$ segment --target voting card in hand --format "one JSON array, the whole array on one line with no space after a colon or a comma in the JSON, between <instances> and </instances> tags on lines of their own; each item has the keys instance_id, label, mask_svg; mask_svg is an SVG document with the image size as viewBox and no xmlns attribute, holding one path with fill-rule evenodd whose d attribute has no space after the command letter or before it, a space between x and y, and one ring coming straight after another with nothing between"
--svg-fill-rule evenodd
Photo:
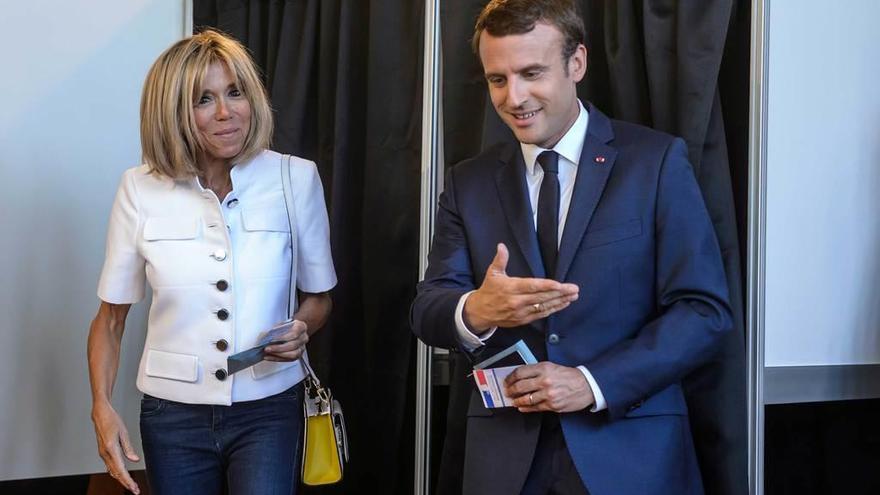
<instances>
[{"instance_id":1,"label":"voting card in hand","mask_svg":"<svg viewBox=\"0 0 880 495\"><path fill-rule=\"evenodd\" d=\"M485 407L490 408L513 407L513 398L507 395L504 388L504 381L507 376L521 365L510 366L485 369L475 369L473 375Z\"/></svg>"},{"instance_id":2,"label":"voting card in hand","mask_svg":"<svg viewBox=\"0 0 880 495\"><path fill-rule=\"evenodd\" d=\"M513 399L505 394L504 379L517 368L527 364L536 364L537 360L524 341L520 340L514 344L475 365L473 375L481 397L486 408L513 407Z\"/></svg>"},{"instance_id":3,"label":"voting card in hand","mask_svg":"<svg viewBox=\"0 0 880 495\"><path fill-rule=\"evenodd\" d=\"M283 343L282 337L290 328L293 324L293 320L287 320L269 329L265 333L259 340L256 346L228 357L227 362L227 373L230 375L254 365L263 360L265 347L269 345Z\"/></svg>"}]
</instances>

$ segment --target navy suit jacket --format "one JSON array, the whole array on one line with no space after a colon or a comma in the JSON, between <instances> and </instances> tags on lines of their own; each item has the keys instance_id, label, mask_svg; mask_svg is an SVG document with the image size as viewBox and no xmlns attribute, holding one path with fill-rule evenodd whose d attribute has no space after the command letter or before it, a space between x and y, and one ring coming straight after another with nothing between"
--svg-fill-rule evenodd
<instances>
[{"instance_id":1,"label":"navy suit jacket","mask_svg":"<svg viewBox=\"0 0 880 495\"><path fill-rule=\"evenodd\" d=\"M559 415L567 446L582 480L592 495L701 494L702 488L680 382L687 373L712 357L724 333L732 328L726 281L716 237L682 140L638 125L611 120L590 104L590 118L554 274L544 273L525 180L525 166L518 144L500 144L450 169L439 206L429 264L410 313L414 332L428 345L459 348L454 319L455 308L463 293L479 287L501 241L511 251L507 271L510 276L552 278L580 286L579 300L545 320L521 327L498 329L480 351L486 356L524 338L539 359L569 366L585 365L594 376L608 404L606 412L581 411ZM463 491L476 494L519 493L533 459L541 415L520 413L514 409L485 409L474 389L468 413Z\"/></svg>"}]
</instances>

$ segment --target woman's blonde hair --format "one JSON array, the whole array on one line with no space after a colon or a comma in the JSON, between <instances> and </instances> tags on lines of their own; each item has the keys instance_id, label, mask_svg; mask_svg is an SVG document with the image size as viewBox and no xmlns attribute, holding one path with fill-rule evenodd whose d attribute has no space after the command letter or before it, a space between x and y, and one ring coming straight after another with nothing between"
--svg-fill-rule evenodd
<instances>
[{"instance_id":1,"label":"woman's blonde hair","mask_svg":"<svg viewBox=\"0 0 880 495\"><path fill-rule=\"evenodd\" d=\"M232 159L233 163L244 163L269 146L273 127L273 119L266 92L253 62L246 49L237 41L215 30L207 30L176 43L162 53L150 69L145 81L141 103L141 139L143 159L153 173L176 179L194 177L200 174L197 157L206 149L196 129L193 109L209 66L217 61L223 64L231 71L238 88L245 95L251 107L251 119L249 131L239 154Z\"/></svg>"}]
</instances>

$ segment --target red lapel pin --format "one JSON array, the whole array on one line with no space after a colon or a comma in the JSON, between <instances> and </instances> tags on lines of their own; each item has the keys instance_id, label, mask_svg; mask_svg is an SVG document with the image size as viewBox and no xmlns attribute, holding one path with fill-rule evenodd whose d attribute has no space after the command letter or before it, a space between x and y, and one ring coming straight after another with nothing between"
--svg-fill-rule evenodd
<instances>
[{"instance_id":1,"label":"red lapel pin","mask_svg":"<svg viewBox=\"0 0 880 495\"><path fill-rule=\"evenodd\" d=\"M596 156L594 159L595 163L600 164L606 163L604 162L606 161L605 157L600 155L601 156Z\"/></svg>"}]
</instances>

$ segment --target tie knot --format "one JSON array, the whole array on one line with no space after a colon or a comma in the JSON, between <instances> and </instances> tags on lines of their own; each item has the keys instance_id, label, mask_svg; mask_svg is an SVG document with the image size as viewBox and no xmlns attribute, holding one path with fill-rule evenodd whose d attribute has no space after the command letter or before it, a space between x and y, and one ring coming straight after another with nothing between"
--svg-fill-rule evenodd
<instances>
[{"instance_id":1,"label":"tie knot","mask_svg":"<svg viewBox=\"0 0 880 495\"><path fill-rule=\"evenodd\" d=\"M558 160L559 156L558 153L552 150L547 150L540 153L537 159L545 173L549 173L558 174Z\"/></svg>"}]
</instances>

